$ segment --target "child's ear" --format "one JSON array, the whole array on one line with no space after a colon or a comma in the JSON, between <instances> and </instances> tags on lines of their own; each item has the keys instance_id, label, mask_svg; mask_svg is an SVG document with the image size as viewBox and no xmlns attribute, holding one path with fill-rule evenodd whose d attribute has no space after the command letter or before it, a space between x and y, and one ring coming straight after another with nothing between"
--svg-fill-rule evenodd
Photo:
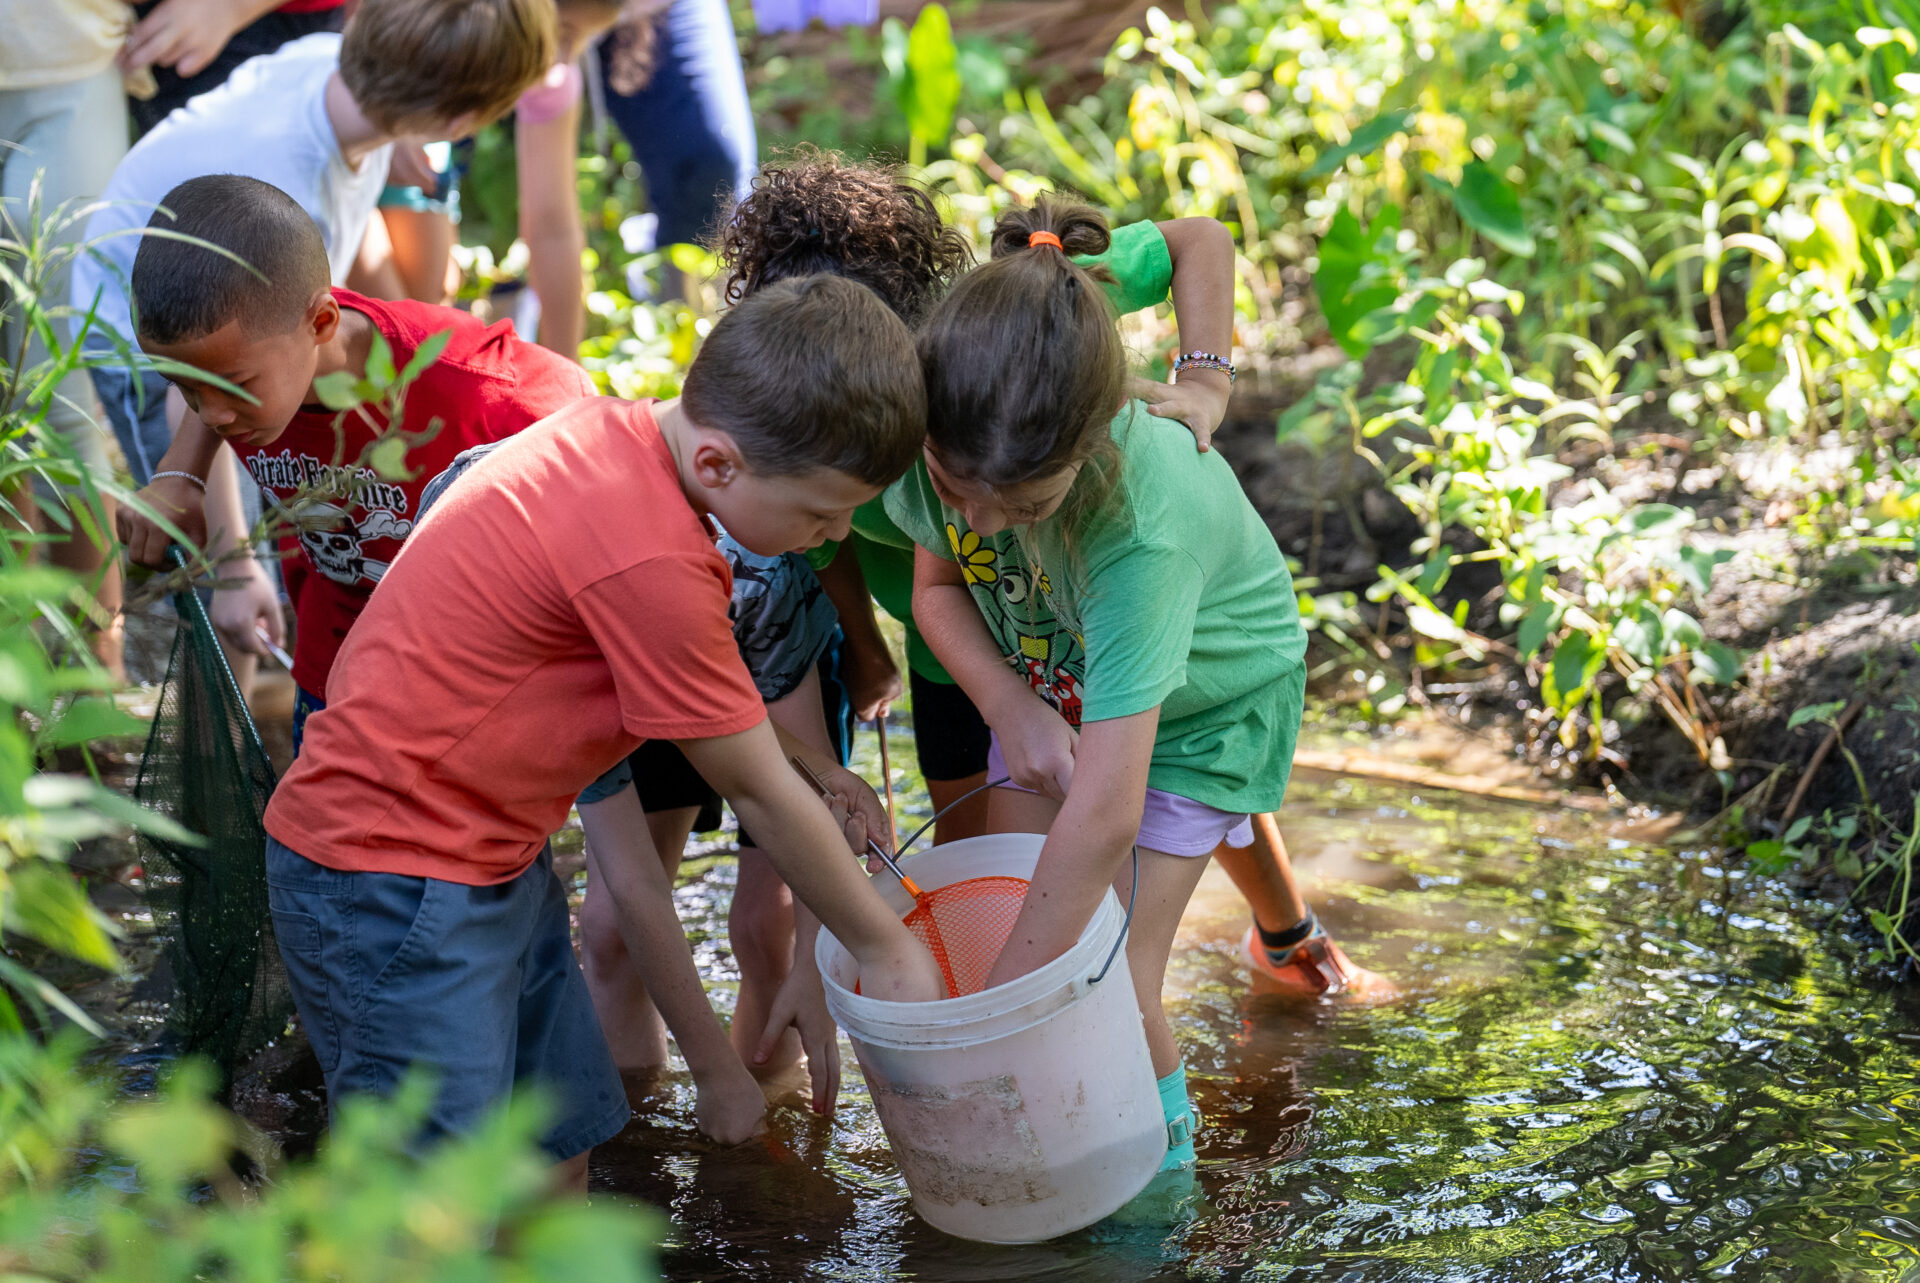
<instances>
[{"instance_id":1,"label":"child's ear","mask_svg":"<svg viewBox=\"0 0 1920 1283\"><path fill-rule=\"evenodd\" d=\"M696 480L706 489L722 489L738 478L745 471L739 449L727 433L700 428L691 457L692 470Z\"/></svg>"},{"instance_id":2,"label":"child's ear","mask_svg":"<svg viewBox=\"0 0 1920 1283\"><path fill-rule=\"evenodd\" d=\"M316 295L309 305L305 319L305 328L313 336L316 346L331 342L338 330L341 320L340 307L329 290Z\"/></svg>"}]
</instances>

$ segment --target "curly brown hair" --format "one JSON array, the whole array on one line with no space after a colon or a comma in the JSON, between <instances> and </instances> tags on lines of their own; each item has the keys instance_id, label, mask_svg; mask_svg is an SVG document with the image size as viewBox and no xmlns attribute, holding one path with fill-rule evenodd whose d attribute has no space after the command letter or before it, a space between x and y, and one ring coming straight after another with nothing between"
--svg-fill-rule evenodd
<instances>
[{"instance_id":1,"label":"curly brown hair","mask_svg":"<svg viewBox=\"0 0 1920 1283\"><path fill-rule=\"evenodd\" d=\"M974 259L964 236L945 223L931 194L887 169L856 164L833 152L803 145L777 163L764 166L720 233L715 249L728 270L724 296L735 302L776 281L815 274L838 275L869 287L910 325L917 324Z\"/></svg>"}]
</instances>

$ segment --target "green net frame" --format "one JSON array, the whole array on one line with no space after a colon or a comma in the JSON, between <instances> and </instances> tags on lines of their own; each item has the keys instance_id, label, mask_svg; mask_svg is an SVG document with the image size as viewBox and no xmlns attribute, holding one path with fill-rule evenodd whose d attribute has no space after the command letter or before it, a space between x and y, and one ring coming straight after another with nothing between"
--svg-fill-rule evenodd
<instances>
[{"instance_id":1,"label":"green net frame","mask_svg":"<svg viewBox=\"0 0 1920 1283\"><path fill-rule=\"evenodd\" d=\"M263 815L277 778L197 593L183 590L172 597L179 618L166 675L135 785L134 798L205 839L205 846L185 846L146 834L140 835L146 898L172 980L167 1026L174 1049L214 1060L230 1083L237 1066L287 1032L294 1005L272 931L265 876Z\"/></svg>"}]
</instances>

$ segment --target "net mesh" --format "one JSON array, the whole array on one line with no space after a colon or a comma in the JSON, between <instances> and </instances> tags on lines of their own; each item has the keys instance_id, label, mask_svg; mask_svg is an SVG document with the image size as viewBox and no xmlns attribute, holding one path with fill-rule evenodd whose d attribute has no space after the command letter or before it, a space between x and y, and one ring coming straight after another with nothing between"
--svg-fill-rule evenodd
<instances>
[{"instance_id":1,"label":"net mesh","mask_svg":"<svg viewBox=\"0 0 1920 1283\"><path fill-rule=\"evenodd\" d=\"M294 1006L271 930L265 876L263 814L276 778L198 597L188 591L173 598L179 618L164 684L134 787L136 799L206 839L203 847L186 846L145 834L139 836L147 898L172 983L167 1027L178 1049L216 1061L230 1079L237 1065L285 1031Z\"/></svg>"},{"instance_id":2,"label":"net mesh","mask_svg":"<svg viewBox=\"0 0 1920 1283\"><path fill-rule=\"evenodd\" d=\"M923 893L903 922L933 955L945 979L948 998L979 992L1011 933L1030 885L1027 880L1010 876L991 876L963 880Z\"/></svg>"}]
</instances>

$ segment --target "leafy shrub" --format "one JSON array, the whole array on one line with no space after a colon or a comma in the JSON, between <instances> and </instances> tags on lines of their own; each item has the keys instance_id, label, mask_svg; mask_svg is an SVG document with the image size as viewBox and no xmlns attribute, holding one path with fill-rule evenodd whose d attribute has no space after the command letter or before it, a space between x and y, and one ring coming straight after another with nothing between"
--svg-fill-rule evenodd
<instances>
[{"instance_id":1,"label":"leafy shrub","mask_svg":"<svg viewBox=\"0 0 1920 1283\"><path fill-rule=\"evenodd\" d=\"M10 1160L0 1167L0 1270L6 1277L122 1283L191 1283L198 1280L495 1283L638 1283L658 1277L650 1250L658 1232L656 1217L631 1207L552 1195L550 1163L534 1143L543 1112L536 1101L521 1101L499 1111L471 1136L450 1140L417 1160L405 1151L431 1100L431 1083L417 1077L390 1101L351 1101L312 1161L282 1165L241 1121L210 1101L213 1072L193 1061L179 1067L154 1100L116 1100L106 1086L81 1070L73 1041L45 1048L23 1039L0 1039L0 1140ZM255 1179L235 1175L256 1162L266 1169Z\"/></svg>"}]
</instances>

